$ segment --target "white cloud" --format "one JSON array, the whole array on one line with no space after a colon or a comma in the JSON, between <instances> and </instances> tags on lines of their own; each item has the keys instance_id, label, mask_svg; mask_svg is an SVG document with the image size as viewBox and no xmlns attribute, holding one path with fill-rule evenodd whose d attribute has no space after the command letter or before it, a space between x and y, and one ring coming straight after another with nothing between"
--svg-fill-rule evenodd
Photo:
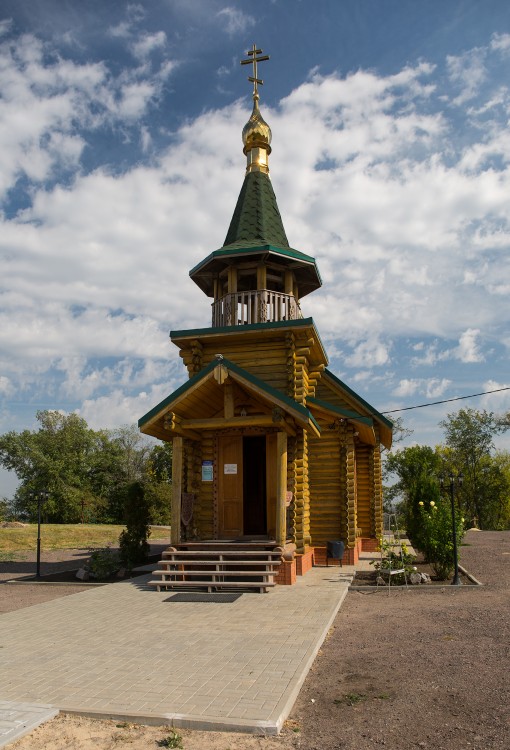
<instances>
[{"instance_id":1,"label":"white cloud","mask_svg":"<svg viewBox=\"0 0 510 750\"><path fill-rule=\"evenodd\" d=\"M138 58L145 60L154 50L164 48L167 43L167 38L165 32L161 31L153 33L143 33L137 40L133 42L132 47L133 54Z\"/></svg>"},{"instance_id":2,"label":"white cloud","mask_svg":"<svg viewBox=\"0 0 510 750\"><path fill-rule=\"evenodd\" d=\"M0 80L0 196L5 195L22 175L39 184L54 176L61 170L77 169L86 143L84 133L117 123L137 120L145 114L150 104L159 96L166 79L175 67L168 59L153 73L142 68L113 76L102 62L78 64L54 54L50 56L37 37L27 34L14 41L4 41L0 46L1 71Z\"/></svg>"},{"instance_id":3,"label":"white cloud","mask_svg":"<svg viewBox=\"0 0 510 750\"><path fill-rule=\"evenodd\" d=\"M355 347L352 355L346 358L346 363L352 367L361 367L366 368L379 367L389 362L389 346L375 339L369 339L360 343Z\"/></svg>"},{"instance_id":4,"label":"white cloud","mask_svg":"<svg viewBox=\"0 0 510 750\"><path fill-rule=\"evenodd\" d=\"M11 19L2 19L0 22L0 37L6 35L11 29L13 25L13 20Z\"/></svg>"},{"instance_id":5,"label":"white cloud","mask_svg":"<svg viewBox=\"0 0 510 750\"><path fill-rule=\"evenodd\" d=\"M455 351L455 355L461 362L470 363L482 362L485 358L480 350L479 338L481 333L479 329L468 329L462 333L459 340L459 344Z\"/></svg>"},{"instance_id":6,"label":"white cloud","mask_svg":"<svg viewBox=\"0 0 510 750\"><path fill-rule=\"evenodd\" d=\"M444 394L447 389L451 384L452 381L446 378L436 379L438 378L433 378L426 381L426 391L425 391L427 398L438 398Z\"/></svg>"},{"instance_id":7,"label":"white cloud","mask_svg":"<svg viewBox=\"0 0 510 750\"><path fill-rule=\"evenodd\" d=\"M510 50L510 34L506 33L494 33L492 36L490 45L491 49L506 52Z\"/></svg>"},{"instance_id":8,"label":"white cloud","mask_svg":"<svg viewBox=\"0 0 510 750\"><path fill-rule=\"evenodd\" d=\"M133 396L128 396L123 390L116 388L109 392L107 396L100 397L94 400L86 398L78 412L87 422L92 429L113 428L120 425L136 423L140 418L173 391L163 384L159 384L146 391L141 391Z\"/></svg>"},{"instance_id":9,"label":"white cloud","mask_svg":"<svg viewBox=\"0 0 510 750\"><path fill-rule=\"evenodd\" d=\"M417 393L423 394L428 399L438 398L444 394L447 389L451 384L451 380L444 378L440 379L436 378L421 378L407 379L405 378L400 380L399 385L391 392L398 397L406 397L411 396Z\"/></svg>"},{"instance_id":10,"label":"white cloud","mask_svg":"<svg viewBox=\"0 0 510 750\"><path fill-rule=\"evenodd\" d=\"M230 36L239 35L255 24L255 19L250 15L236 8L228 6L224 8L217 13L217 17L221 20L222 25L224 25L225 30Z\"/></svg>"},{"instance_id":11,"label":"white cloud","mask_svg":"<svg viewBox=\"0 0 510 750\"><path fill-rule=\"evenodd\" d=\"M3 396L8 396L14 393L14 388L12 383L9 378L4 376L0 376L0 394L5 395Z\"/></svg>"},{"instance_id":12,"label":"white cloud","mask_svg":"<svg viewBox=\"0 0 510 750\"><path fill-rule=\"evenodd\" d=\"M499 391L494 393L490 393L482 397L481 403L483 408L489 411L494 411L497 413L505 413L510 411L510 381L504 381L502 382L491 379L484 381L483 388L484 391Z\"/></svg>"},{"instance_id":13,"label":"white cloud","mask_svg":"<svg viewBox=\"0 0 510 750\"><path fill-rule=\"evenodd\" d=\"M461 105L475 96L486 79L487 73L485 63L487 51L482 48L476 48L458 56L448 56L447 61L448 73L452 82L460 88L460 92L453 101L454 104Z\"/></svg>"},{"instance_id":14,"label":"white cloud","mask_svg":"<svg viewBox=\"0 0 510 750\"><path fill-rule=\"evenodd\" d=\"M435 365L438 360L441 356L437 350L437 342L427 345L423 342L419 342L421 343L414 346L412 350L422 352L421 356L416 356L411 358L411 365L414 367L420 367L424 365L432 366Z\"/></svg>"},{"instance_id":15,"label":"white cloud","mask_svg":"<svg viewBox=\"0 0 510 750\"><path fill-rule=\"evenodd\" d=\"M409 379L405 378L400 381L398 387L393 390L393 395L400 397L404 397L412 395L418 390L422 381L419 379Z\"/></svg>"},{"instance_id":16,"label":"white cloud","mask_svg":"<svg viewBox=\"0 0 510 750\"><path fill-rule=\"evenodd\" d=\"M131 35L131 25L129 21L124 20L120 22L116 25L114 27L110 27L108 31L112 37L125 38L129 38Z\"/></svg>"}]
</instances>

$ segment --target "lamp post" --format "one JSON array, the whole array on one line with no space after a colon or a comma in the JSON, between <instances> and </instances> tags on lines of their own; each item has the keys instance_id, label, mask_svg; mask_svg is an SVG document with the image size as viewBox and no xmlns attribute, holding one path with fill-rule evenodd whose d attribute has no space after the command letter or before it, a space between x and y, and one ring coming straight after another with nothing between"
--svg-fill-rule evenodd
<instances>
[{"instance_id":1,"label":"lamp post","mask_svg":"<svg viewBox=\"0 0 510 750\"><path fill-rule=\"evenodd\" d=\"M451 506L452 522L453 547L454 559L454 576L452 581L452 585L461 586L460 576L459 578L458 559L457 539L456 526L455 503L455 476L451 470L448 477L449 481L449 486ZM461 487L463 483L463 475L461 472L457 478L457 483L458 487ZM441 488L444 489L444 478L441 476Z\"/></svg>"},{"instance_id":2,"label":"lamp post","mask_svg":"<svg viewBox=\"0 0 510 750\"><path fill-rule=\"evenodd\" d=\"M36 568L36 578L40 578L40 562L41 540L41 504L48 499L50 493L46 490L41 490L32 494L32 497L35 497L37 499L38 507L38 524L37 545Z\"/></svg>"}]
</instances>

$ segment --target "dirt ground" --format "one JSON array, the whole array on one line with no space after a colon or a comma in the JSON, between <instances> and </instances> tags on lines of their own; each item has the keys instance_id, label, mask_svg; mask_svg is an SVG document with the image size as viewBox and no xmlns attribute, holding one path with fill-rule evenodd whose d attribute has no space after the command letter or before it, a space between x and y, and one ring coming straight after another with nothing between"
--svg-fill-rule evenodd
<instances>
[{"instance_id":1,"label":"dirt ground","mask_svg":"<svg viewBox=\"0 0 510 750\"><path fill-rule=\"evenodd\" d=\"M61 715L10 746L15 750L82 750L120 748L135 750L162 747L182 747L186 750L292 750L361 750L423 748L430 750L508 750L510 746L510 682L508 675L510 651L510 532L469 532L461 551L461 564L485 585L481 587L414 587L389 591L382 589L349 593L306 680L286 726L278 737L259 737L237 734L178 730L175 737L170 727L149 727ZM74 592L66 587L39 587L49 590L43 596L35 586L0 585L0 613Z\"/></svg>"}]
</instances>

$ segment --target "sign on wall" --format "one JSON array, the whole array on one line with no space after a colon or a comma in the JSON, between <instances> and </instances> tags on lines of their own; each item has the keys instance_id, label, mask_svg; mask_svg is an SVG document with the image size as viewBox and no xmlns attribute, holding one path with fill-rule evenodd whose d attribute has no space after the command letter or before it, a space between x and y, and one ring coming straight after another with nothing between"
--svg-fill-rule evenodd
<instances>
[{"instance_id":1,"label":"sign on wall","mask_svg":"<svg viewBox=\"0 0 510 750\"><path fill-rule=\"evenodd\" d=\"M213 482L214 469L213 471L214 462L209 460L204 460L206 461L202 461L202 482Z\"/></svg>"},{"instance_id":2,"label":"sign on wall","mask_svg":"<svg viewBox=\"0 0 510 750\"><path fill-rule=\"evenodd\" d=\"M224 474L237 474L237 464L224 464Z\"/></svg>"}]
</instances>

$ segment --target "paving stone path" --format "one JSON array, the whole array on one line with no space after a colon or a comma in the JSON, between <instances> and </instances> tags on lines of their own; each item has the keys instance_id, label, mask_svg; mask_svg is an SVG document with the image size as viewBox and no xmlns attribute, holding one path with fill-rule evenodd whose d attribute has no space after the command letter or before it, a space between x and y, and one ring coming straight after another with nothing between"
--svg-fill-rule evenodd
<instances>
[{"instance_id":1,"label":"paving stone path","mask_svg":"<svg viewBox=\"0 0 510 750\"><path fill-rule=\"evenodd\" d=\"M129 718L144 723L172 723L177 726L277 733L290 711L306 675L347 592L354 568L314 568L294 586L278 586L267 594L244 594L231 603L165 601L173 594L148 590L148 576L91 590L4 614L0 619L0 700L36 704L102 717Z\"/></svg>"}]
</instances>

